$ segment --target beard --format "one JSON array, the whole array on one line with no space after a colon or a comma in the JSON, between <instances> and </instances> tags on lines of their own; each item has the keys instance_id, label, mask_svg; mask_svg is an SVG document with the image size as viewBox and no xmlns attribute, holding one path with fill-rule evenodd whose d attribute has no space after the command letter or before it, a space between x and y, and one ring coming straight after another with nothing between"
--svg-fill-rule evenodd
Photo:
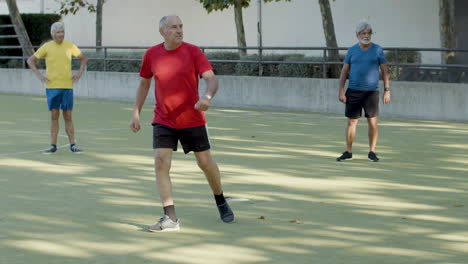
<instances>
[{"instance_id":1,"label":"beard","mask_svg":"<svg viewBox=\"0 0 468 264\"><path fill-rule=\"evenodd\" d=\"M371 41L370 40L360 39L359 38L359 42L364 45L367 45L371 43Z\"/></svg>"}]
</instances>

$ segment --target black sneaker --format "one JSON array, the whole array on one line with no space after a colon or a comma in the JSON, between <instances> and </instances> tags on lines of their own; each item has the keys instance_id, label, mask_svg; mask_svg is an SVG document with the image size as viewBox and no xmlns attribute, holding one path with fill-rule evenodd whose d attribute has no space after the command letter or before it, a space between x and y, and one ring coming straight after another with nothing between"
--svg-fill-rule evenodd
<instances>
[{"instance_id":1,"label":"black sneaker","mask_svg":"<svg viewBox=\"0 0 468 264\"><path fill-rule=\"evenodd\" d=\"M234 221L234 214L227 202L224 202L226 203L217 206L220 216L221 220L226 223L229 223Z\"/></svg>"},{"instance_id":2,"label":"black sneaker","mask_svg":"<svg viewBox=\"0 0 468 264\"><path fill-rule=\"evenodd\" d=\"M351 160L352 158L352 153L351 153L347 151L345 151L341 156L336 159L338 161Z\"/></svg>"},{"instance_id":3,"label":"black sneaker","mask_svg":"<svg viewBox=\"0 0 468 264\"><path fill-rule=\"evenodd\" d=\"M368 155L368 160L372 162L378 162L379 160L379 158L377 157L375 152L369 152Z\"/></svg>"},{"instance_id":4,"label":"black sneaker","mask_svg":"<svg viewBox=\"0 0 468 264\"><path fill-rule=\"evenodd\" d=\"M58 148L54 145L52 145L47 149L45 150L41 153L48 155L56 153L57 149Z\"/></svg>"},{"instance_id":5,"label":"black sneaker","mask_svg":"<svg viewBox=\"0 0 468 264\"><path fill-rule=\"evenodd\" d=\"M84 151L80 149L75 145L73 145L70 147L70 151L73 153L78 154L82 154Z\"/></svg>"}]
</instances>

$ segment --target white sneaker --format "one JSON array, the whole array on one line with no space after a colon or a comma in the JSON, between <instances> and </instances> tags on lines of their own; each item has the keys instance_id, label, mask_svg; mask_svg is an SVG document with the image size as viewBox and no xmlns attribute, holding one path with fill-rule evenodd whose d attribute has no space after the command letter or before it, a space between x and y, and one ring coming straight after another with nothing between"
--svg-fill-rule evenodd
<instances>
[{"instance_id":1,"label":"white sneaker","mask_svg":"<svg viewBox=\"0 0 468 264\"><path fill-rule=\"evenodd\" d=\"M163 232L178 231L180 228L179 222L178 218L176 222L175 222L172 220L166 215L164 215L156 224L147 226L147 230L151 232Z\"/></svg>"}]
</instances>

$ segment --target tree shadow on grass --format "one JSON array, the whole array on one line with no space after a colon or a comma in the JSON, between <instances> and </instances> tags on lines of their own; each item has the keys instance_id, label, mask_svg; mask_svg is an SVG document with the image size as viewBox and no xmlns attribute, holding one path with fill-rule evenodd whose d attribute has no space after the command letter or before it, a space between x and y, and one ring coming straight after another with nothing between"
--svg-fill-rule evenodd
<instances>
[{"instance_id":1,"label":"tree shadow on grass","mask_svg":"<svg viewBox=\"0 0 468 264\"><path fill-rule=\"evenodd\" d=\"M33 153L12 157L1 157L0 263L259 263L425 263L467 263L467 188L465 143L468 125L458 123L398 120L382 120L381 135L379 146L382 162L372 163L366 161L367 146L366 125L360 123L355 150L357 160L338 164L335 160L343 148L344 120L333 115L222 109L213 109L207 113L213 145L213 154L222 171L225 195L245 201L231 203L238 220L233 224L225 224L220 221L210 190L192 155L174 154L172 176L176 206L182 228L180 232L157 234L144 231L145 225L154 223L163 214L155 188L150 126L145 126L141 134L136 135L124 130L91 130L97 123L106 128L120 128L127 122L120 120L121 115L131 116L124 103L100 104L96 102L83 109L75 122L81 126L80 138L88 152L79 157L67 152L48 157ZM8 98L20 105L28 97ZM22 141L11 141L5 145L21 145ZM35 129L47 131L47 123ZM97 111L93 119L86 118ZM4 122L14 117L12 112Z\"/></svg>"}]
</instances>

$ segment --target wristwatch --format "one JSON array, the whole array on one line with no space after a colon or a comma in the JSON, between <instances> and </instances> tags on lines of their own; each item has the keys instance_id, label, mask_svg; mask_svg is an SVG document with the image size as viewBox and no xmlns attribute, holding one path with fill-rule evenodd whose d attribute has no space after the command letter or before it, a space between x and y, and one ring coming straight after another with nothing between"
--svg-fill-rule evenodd
<instances>
[{"instance_id":1,"label":"wristwatch","mask_svg":"<svg viewBox=\"0 0 468 264\"><path fill-rule=\"evenodd\" d=\"M206 93L205 98L207 98L209 100L213 99L212 98L212 96L207 94Z\"/></svg>"},{"instance_id":2,"label":"wristwatch","mask_svg":"<svg viewBox=\"0 0 468 264\"><path fill-rule=\"evenodd\" d=\"M384 87L384 91L390 91L390 88L388 87Z\"/></svg>"}]
</instances>

